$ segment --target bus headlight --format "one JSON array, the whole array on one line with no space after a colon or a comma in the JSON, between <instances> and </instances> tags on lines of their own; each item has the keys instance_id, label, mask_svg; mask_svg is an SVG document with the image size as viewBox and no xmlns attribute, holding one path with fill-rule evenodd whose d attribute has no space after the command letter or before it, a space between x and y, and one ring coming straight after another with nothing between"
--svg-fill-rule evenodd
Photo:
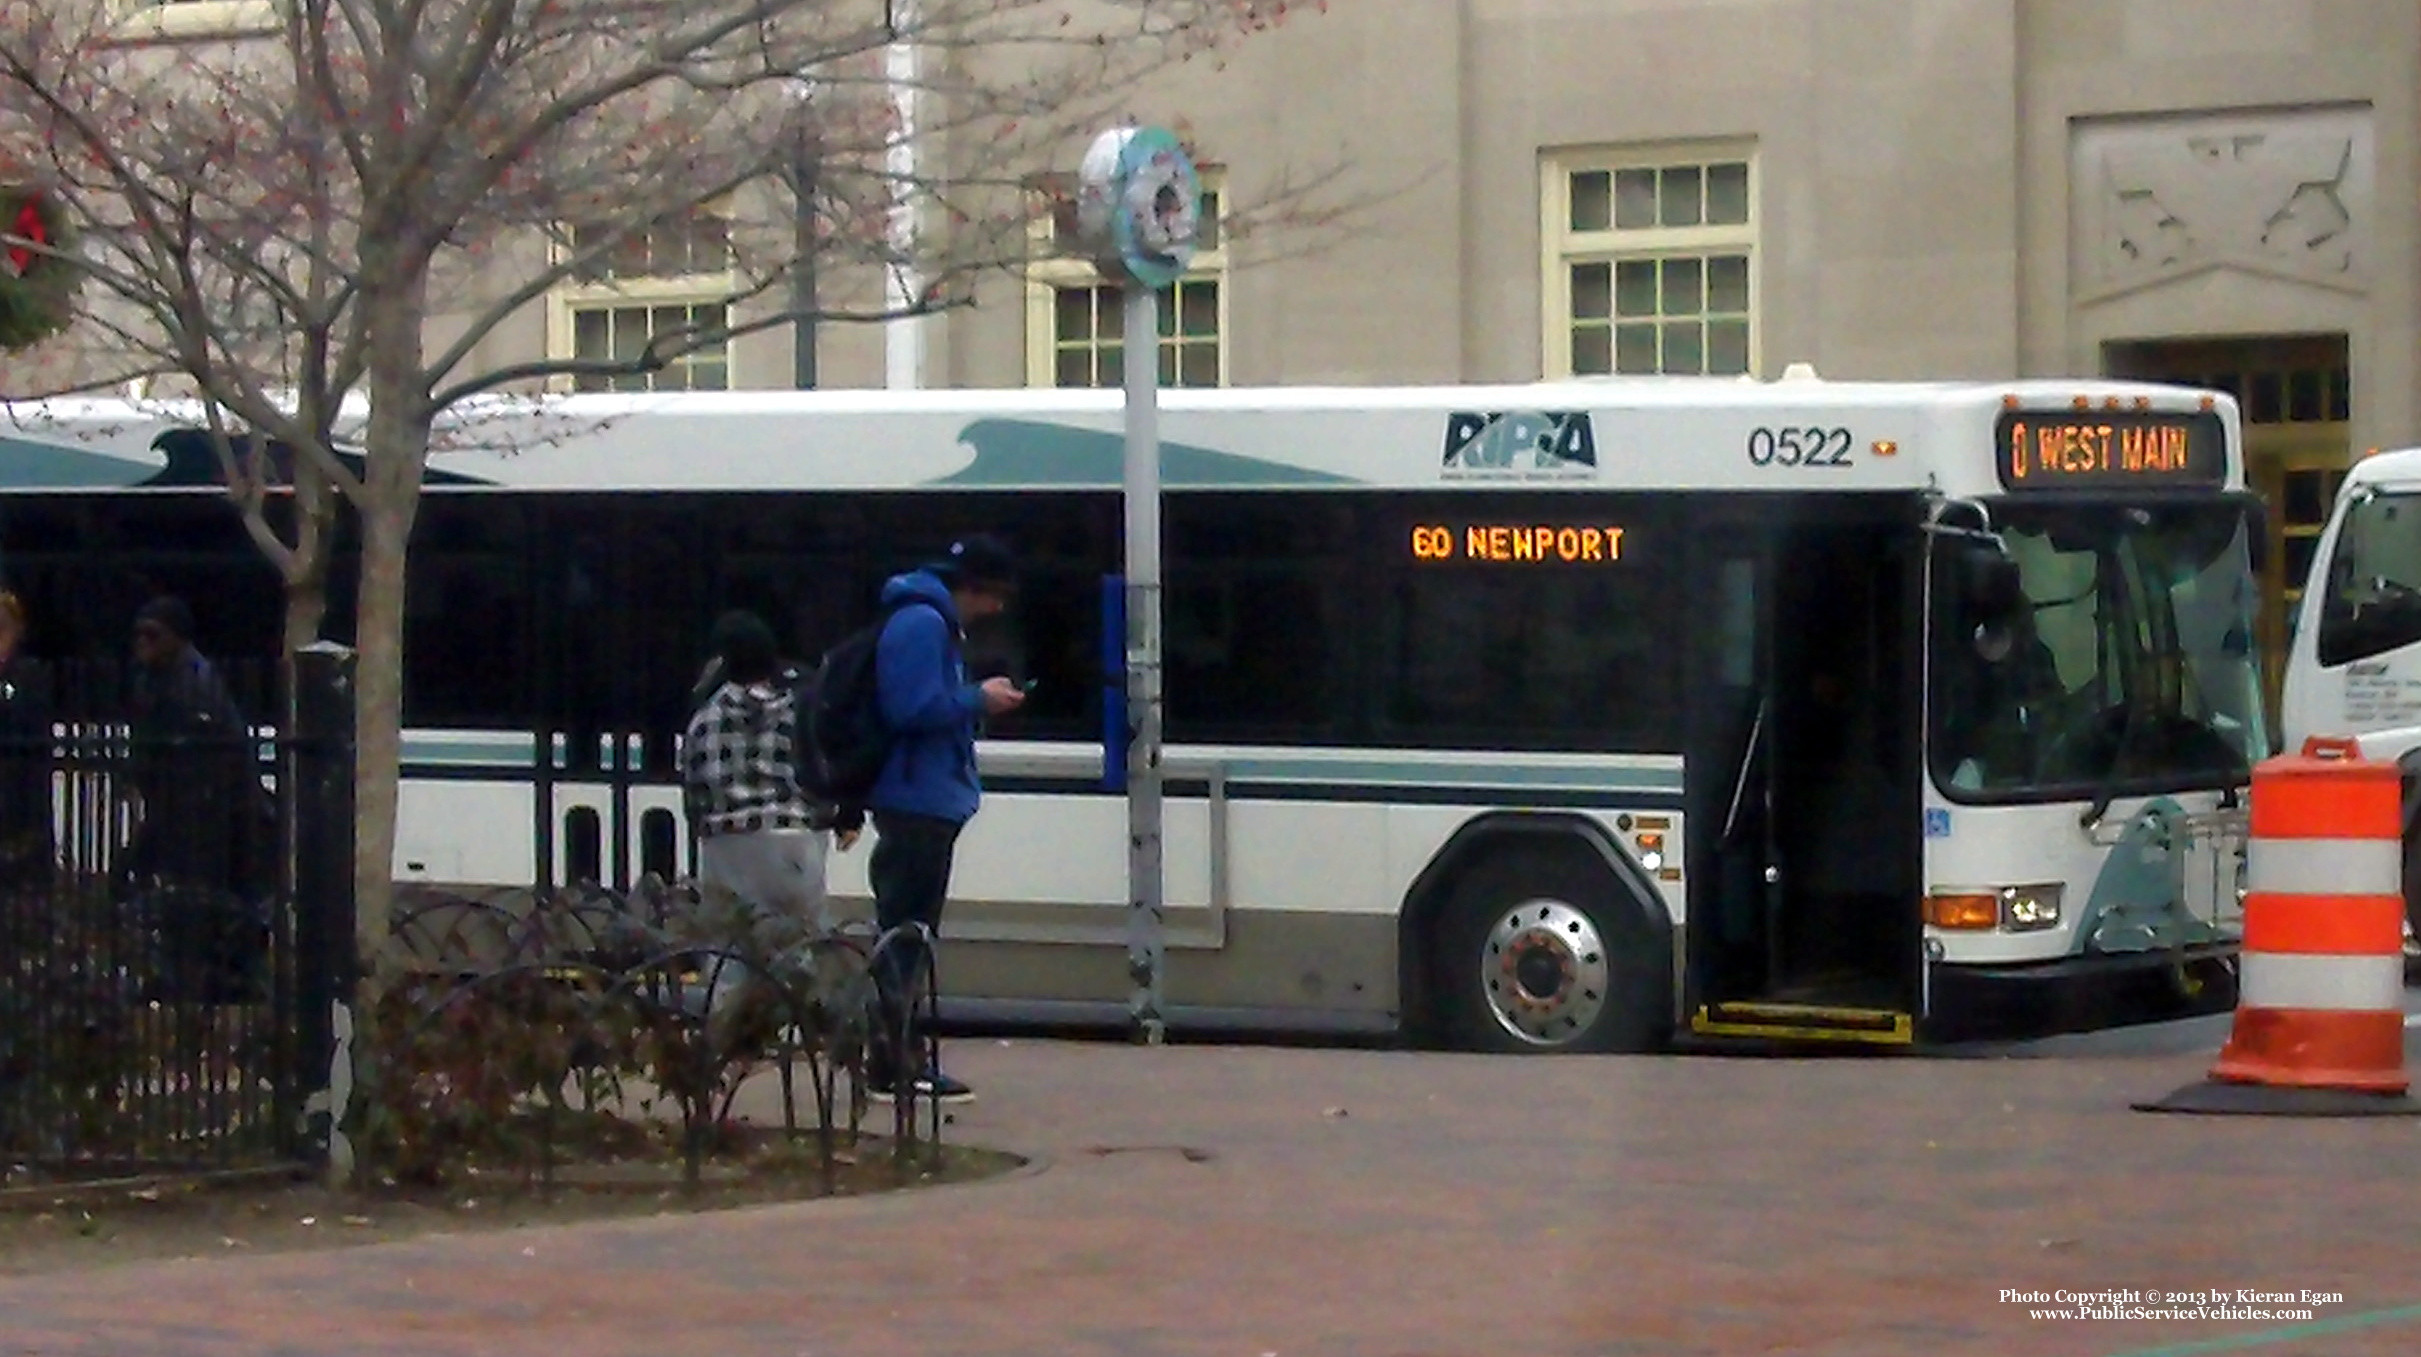
<instances>
[{"instance_id":1,"label":"bus headlight","mask_svg":"<svg viewBox=\"0 0 2421 1357\"><path fill-rule=\"evenodd\" d=\"M2057 927L2062 917L2062 885L2055 883L2004 887L2000 892L2000 922L2003 929L2010 932L2039 931Z\"/></svg>"}]
</instances>

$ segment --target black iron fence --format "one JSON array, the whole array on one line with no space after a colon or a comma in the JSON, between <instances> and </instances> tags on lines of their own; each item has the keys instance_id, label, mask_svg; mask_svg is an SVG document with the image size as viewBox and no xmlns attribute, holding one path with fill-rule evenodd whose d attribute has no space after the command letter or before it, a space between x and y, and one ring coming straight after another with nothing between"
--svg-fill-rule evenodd
<instances>
[{"instance_id":1,"label":"black iron fence","mask_svg":"<svg viewBox=\"0 0 2421 1357\"><path fill-rule=\"evenodd\" d=\"M328 1085L332 1004L351 978L351 656L333 646L298 657L284 686L273 667L181 668L146 675L119 663L15 664L0 672L0 1175L48 1178L258 1167L312 1160L325 1149L324 1115L315 1125L312 1095Z\"/></svg>"}]
</instances>

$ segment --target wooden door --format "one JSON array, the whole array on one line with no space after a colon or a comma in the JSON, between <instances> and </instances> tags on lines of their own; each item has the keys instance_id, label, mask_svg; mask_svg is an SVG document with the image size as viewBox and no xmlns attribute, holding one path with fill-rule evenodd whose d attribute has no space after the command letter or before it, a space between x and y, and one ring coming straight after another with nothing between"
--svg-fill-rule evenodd
<instances>
[{"instance_id":1,"label":"wooden door","mask_svg":"<svg viewBox=\"0 0 2421 1357\"><path fill-rule=\"evenodd\" d=\"M2261 643L2266 694L2271 710L2277 709L2286 653L2320 537L2351 458L2343 424L2253 425L2246 428L2247 477L2268 508L2269 548L2262 586Z\"/></svg>"}]
</instances>

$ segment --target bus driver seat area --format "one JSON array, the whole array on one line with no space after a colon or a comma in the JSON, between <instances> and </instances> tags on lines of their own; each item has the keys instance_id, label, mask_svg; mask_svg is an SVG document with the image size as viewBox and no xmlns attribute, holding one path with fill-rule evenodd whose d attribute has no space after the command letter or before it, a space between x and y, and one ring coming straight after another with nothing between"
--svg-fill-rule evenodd
<instances>
[{"instance_id":1,"label":"bus driver seat area","mask_svg":"<svg viewBox=\"0 0 2421 1357\"><path fill-rule=\"evenodd\" d=\"M2053 652L2037 631L2031 609L2020 609L2013 624L1998 632L1966 627L1952 644L1968 651L1947 656L1950 673L1966 675L1963 697L1943 724L1949 748L1960 752L1949 778L1953 790L1978 791L1997 783L2030 781L2041 775L2040 763L2047 739L2057 730L2067 695Z\"/></svg>"}]
</instances>

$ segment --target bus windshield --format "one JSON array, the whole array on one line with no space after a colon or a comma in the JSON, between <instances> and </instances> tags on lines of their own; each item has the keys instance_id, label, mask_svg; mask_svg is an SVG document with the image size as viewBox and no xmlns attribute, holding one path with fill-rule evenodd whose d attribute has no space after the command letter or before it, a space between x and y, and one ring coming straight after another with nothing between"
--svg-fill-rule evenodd
<instances>
[{"instance_id":1,"label":"bus windshield","mask_svg":"<svg viewBox=\"0 0 2421 1357\"><path fill-rule=\"evenodd\" d=\"M2243 784L2269 745L2254 636L2256 582L2251 568L2249 514L2232 501L2124 505L2038 502L1994 504L1994 519L2017 562L2027 605L2010 620L1986 620L1960 597L1953 572L1937 567L1929 738L1933 775L1946 794L1961 801L2036 801L2153 793Z\"/></svg>"}]
</instances>

